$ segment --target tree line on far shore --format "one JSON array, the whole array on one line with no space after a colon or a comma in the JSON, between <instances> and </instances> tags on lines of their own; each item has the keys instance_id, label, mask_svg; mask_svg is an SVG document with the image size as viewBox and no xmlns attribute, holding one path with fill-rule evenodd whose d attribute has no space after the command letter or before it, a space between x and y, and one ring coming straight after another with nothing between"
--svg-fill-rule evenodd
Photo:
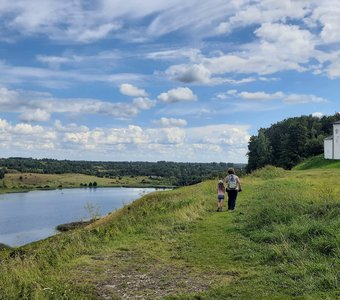
<instances>
[{"instance_id":1,"label":"tree line on far shore","mask_svg":"<svg viewBox=\"0 0 340 300\"><path fill-rule=\"evenodd\" d=\"M290 169L305 159L309 157L318 155L324 153L324 139L328 136L332 135L333 123L340 120L340 112L330 116L324 116L320 118L311 115L289 118L274 124L267 128L262 128L258 130L258 134L251 137L248 146L248 159L247 172L269 165Z\"/></svg>"},{"instance_id":2,"label":"tree line on far shore","mask_svg":"<svg viewBox=\"0 0 340 300\"><path fill-rule=\"evenodd\" d=\"M52 174L76 173L101 177L106 177L111 178L125 176L148 176L151 178L167 178L169 183L175 186L181 186L194 184L207 179L212 179L226 176L226 171L228 167L234 167L240 173L245 172L246 164L224 163L223 162L217 163L185 163L164 161L152 162L145 162L141 161L133 162L115 162L83 161L60 160L50 159L39 159L14 157L12 158L4 158L0 159L0 168L1 172L11 172L16 171L29 173Z\"/></svg>"}]
</instances>

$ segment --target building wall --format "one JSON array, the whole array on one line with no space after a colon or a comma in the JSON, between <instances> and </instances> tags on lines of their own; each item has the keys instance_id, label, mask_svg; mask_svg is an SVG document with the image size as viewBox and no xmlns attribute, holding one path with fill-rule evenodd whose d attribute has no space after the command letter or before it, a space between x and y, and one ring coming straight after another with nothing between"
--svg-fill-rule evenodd
<instances>
[{"instance_id":1,"label":"building wall","mask_svg":"<svg viewBox=\"0 0 340 300\"><path fill-rule=\"evenodd\" d=\"M334 124L333 127L333 150L334 154L333 158L336 159L340 159L340 124Z\"/></svg>"},{"instance_id":2,"label":"building wall","mask_svg":"<svg viewBox=\"0 0 340 300\"><path fill-rule=\"evenodd\" d=\"M326 139L328 140L324 140L324 158L327 159L333 159L333 140L331 139Z\"/></svg>"}]
</instances>

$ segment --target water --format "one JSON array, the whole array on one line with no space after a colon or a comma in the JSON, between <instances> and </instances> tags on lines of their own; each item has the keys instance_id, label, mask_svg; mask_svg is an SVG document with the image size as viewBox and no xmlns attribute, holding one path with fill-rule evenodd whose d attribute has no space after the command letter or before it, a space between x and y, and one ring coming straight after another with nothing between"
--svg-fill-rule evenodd
<instances>
[{"instance_id":1,"label":"water","mask_svg":"<svg viewBox=\"0 0 340 300\"><path fill-rule=\"evenodd\" d=\"M78 188L76 189L48 190L49 191L32 191L25 193L0 194L0 242L13 247L19 246L51 236L57 233L55 227L60 224L89 219L92 217L91 212L97 212L102 216L139 198L143 195L156 190L153 188Z\"/></svg>"}]
</instances>

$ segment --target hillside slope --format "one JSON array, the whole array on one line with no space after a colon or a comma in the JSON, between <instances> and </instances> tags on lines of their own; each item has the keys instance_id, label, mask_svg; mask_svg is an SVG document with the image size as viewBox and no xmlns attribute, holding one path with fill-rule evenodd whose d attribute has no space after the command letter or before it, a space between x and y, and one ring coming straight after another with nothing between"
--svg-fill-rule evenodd
<instances>
[{"instance_id":1,"label":"hillside slope","mask_svg":"<svg viewBox=\"0 0 340 300\"><path fill-rule=\"evenodd\" d=\"M170 191L153 193L146 196L101 220L86 229L63 234L17 249L0 251L0 299L217 299L335 299L338 295L340 204L338 179L340 175L340 170L286 171L269 167L242 179L244 191L240 193L235 213L216 212L215 181L207 181L200 184ZM314 175L322 173L321 179Z\"/></svg>"},{"instance_id":2,"label":"hillside slope","mask_svg":"<svg viewBox=\"0 0 340 300\"><path fill-rule=\"evenodd\" d=\"M340 169L340 160L334 160L324 159L324 155L322 153L321 155L315 156L307 159L293 168L295 170L299 170L318 169Z\"/></svg>"}]
</instances>

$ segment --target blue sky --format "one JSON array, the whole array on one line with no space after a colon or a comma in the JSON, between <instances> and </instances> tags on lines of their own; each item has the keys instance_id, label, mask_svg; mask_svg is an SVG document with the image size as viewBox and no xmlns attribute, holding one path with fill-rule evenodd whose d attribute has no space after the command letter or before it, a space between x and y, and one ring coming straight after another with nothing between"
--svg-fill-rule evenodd
<instances>
[{"instance_id":1,"label":"blue sky","mask_svg":"<svg viewBox=\"0 0 340 300\"><path fill-rule=\"evenodd\" d=\"M249 137L260 129L289 117L312 114L318 117L339 112L340 78L340 2L336 0L284 0L280 1L216 0L205 1L201 0L182 1L176 0L103 0L97 1L61 0L0 1L0 145L1 157L20 156L24 157L115 161L119 160L136 161L245 162Z\"/></svg>"}]
</instances>

